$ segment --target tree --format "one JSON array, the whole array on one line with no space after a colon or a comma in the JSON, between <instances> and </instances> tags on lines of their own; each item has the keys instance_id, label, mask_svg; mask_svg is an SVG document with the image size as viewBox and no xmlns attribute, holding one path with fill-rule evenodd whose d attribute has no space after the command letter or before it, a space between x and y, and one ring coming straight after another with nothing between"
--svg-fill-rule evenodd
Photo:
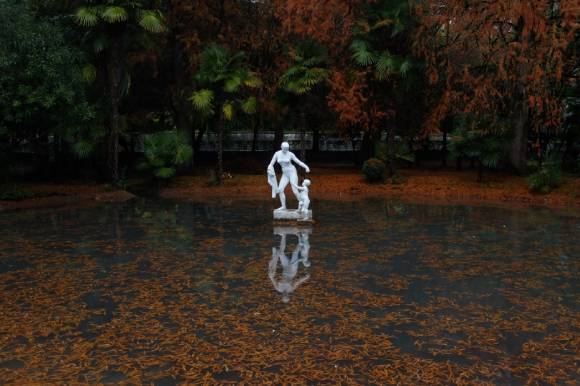
<instances>
[{"instance_id":1,"label":"tree","mask_svg":"<svg viewBox=\"0 0 580 386\"><path fill-rule=\"evenodd\" d=\"M286 41L276 14L275 2L270 0L202 0L194 2L187 0L171 0L170 25L176 39L174 53L175 82L171 82L171 96L172 108L183 131L190 129L195 152L207 128L207 123L183 114L183 96L188 99L194 86L192 74L196 73L199 67L202 54L208 42L225 45L233 52L244 51L247 56L247 63L257 74L263 84L257 92L258 110L248 121L254 130L254 139L265 126L279 128L278 120L283 116L280 105L276 103L275 95L278 88L278 81L283 69L287 66L287 56L281 55ZM188 102L189 113L192 110ZM281 142L281 137L275 140ZM191 128L185 129L188 124Z\"/></svg>"},{"instance_id":2,"label":"tree","mask_svg":"<svg viewBox=\"0 0 580 386\"><path fill-rule=\"evenodd\" d=\"M556 129L560 126L563 114L562 93L563 89L566 51L573 40L579 10L574 0L549 1L537 0L501 0L490 2L467 2L463 0L429 0L418 3L416 8L419 24L414 40L416 53L426 59L428 78L432 86L432 108L423 128L425 132L438 131L440 122L448 115L463 113L505 118L511 121L511 163L516 170L523 171L526 165L528 136L529 131Z\"/></svg>"},{"instance_id":3,"label":"tree","mask_svg":"<svg viewBox=\"0 0 580 386\"><path fill-rule=\"evenodd\" d=\"M246 67L246 56L244 52L233 54L224 46L213 44L205 49L202 55L199 69L195 75L195 79L202 86L192 94L191 100L194 110L205 119L212 118L217 118L217 154L218 158L217 169L217 178L220 182L223 174L223 145L225 124L234 120L237 109L247 114L254 114L258 105L255 96L245 94L246 89L254 89L260 87L262 81Z\"/></svg>"},{"instance_id":4,"label":"tree","mask_svg":"<svg viewBox=\"0 0 580 386\"><path fill-rule=\"evenodd\" d=\"M112 183L117 183L119 179L119 139L121 122L120 105L123 92L127 93L130 86L130 78L126 64L127 49L131 39L136 38L141 31L149 33L163 33L166 29L163 16L159 9L154 8L156 2L152 1L93 0L84 0L83 5L76 9L75 19L78 24L90 31L88 39L92 44L95 53L107 53L106 65L110 104L110 123L108 145L108 161ZM151 8L145 6L150 4ZM88 69L88 74L92 71Z\"/></svg>"},{"instance_id":5,"label":"tree","mask_svg":"<svg viewBox=\"0 0 580 386\"><path fill-rule=\"evenodd\" d=\"M14 151L25 145L32 147L37 156L40 166L45 167L50 164L44 156L52 153L58 157L58 147L62 138L66 138L74 142L85 127L94 127L98 119L95 109L87 100L87 86L82 74L82 68L85 62L81 51L71 45L67 38L67 28L58 20L36 18L32 11L21 2L10 0L0 0L0 74L0 152L8 158L0 162L3 166L7 166Z\"/></svg>"},{"instance_id":6,"label":"tree","mask_svg":"<svg viewBox=\"0 0 580 386\"><path fill-rule=\"evenodd\" d=\"M317 88L328 78L329 72L323 65L326 60L326 54L322 47L313 43L308 41L303 41L296 48L290 51L291 60L291 67L286 70L282 75L280 79L280 88L290 96L288 103L294 110L298 118L301 136L301 159L306 160L305 138L306 130L306 106L313 104L314 94Z\"/></svg>"},{"instance_id":7,"label":"tree","mask_svg":"<svg viewBox=\"0 0 580 386\"><path fill-rule=\"evenodd\" d=\"M351 60L347 62L340 62L333 74L328 102L330 107L337 112L340 128L349 131L353 127L364 132L363 147L364 156L370 156L372 152L372 141L387 128L387 147L386 160L390 174L393 170L394 158L390 156L395 154L394 145L395 131L405 135L414 134L415 123L421 116L420 106L421 90L417 80L420 76L419 67L415 64L410 51L410 36L415 24L409 3L405 0L389 1L362 1L355 10L355 18L350 31L350 41L348 45ZM410 105L414 110L412 114L406 113Z\"/></svg>"}]
</instances>

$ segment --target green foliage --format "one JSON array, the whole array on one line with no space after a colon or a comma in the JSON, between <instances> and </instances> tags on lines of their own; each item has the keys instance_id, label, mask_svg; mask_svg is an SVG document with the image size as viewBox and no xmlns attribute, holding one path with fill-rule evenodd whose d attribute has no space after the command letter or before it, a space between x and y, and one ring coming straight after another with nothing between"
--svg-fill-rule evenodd
<instances>
[{"instance_id":1,"label":"green foliage","mask_svg":"<svg viewBox=\"0 0 580 386\"><path fill-rule=\"evenodd\" d=\"M465 130L457 129L452 134L453 141L450 146L451 153L456 157L461 157L475 159L479 160L485 166L489 168L496 168L504 157L506 153L506 144L505 137L484 132L477 130Z\"/></svg>"},{"instance_id":2,"label":"green foliage","mask_svg":"<svg viewBox=\"0 0 580 386\"><path fill-rule=\"evenodd\" d=\"M412 150L408 145L409 144L399 141L389 144L375 144L375 151L376 157L382 160L386 163L393 162L401 161L411 163L415 161L415 156Z\"/></svg>"},{"instance_id":3,"label":"green foliage","mask_svg":"<svg viewBox=\"0 0 580 386\"><path fill-rule=\"evenodd\" d=\"M31 198L35 195L33 193L19 187L15 185L5 185L0 187L0 200L7 201L18 201Z\"/></svg>"},{"instance_id":4,"label":"green foliage","mask_svg":"<svg viewBox=\"0 0 580 386\"><path fill-rule=\"evenodd\" d=\"M413 21L411 14L411 6L407 0L380 0L369 2L362 6L361 18L357 22L353 30L354 38L350 45L352 59L357 66L364 67L372 67L376 79L380 81L386 80L393 75L397 75L403 78L407 76L413 64L409 58L403 55L393 53L385 44L388 40L396 37L400 40L405 39L397 36L410 29Z\"/></svg>"},{"instance_id":5,"label":"green foliage","mask_svg":"<svg viewBox=\"0 0 580 386\"><path fill-rule=\"evenodd\" d=\"M78 7L74 15L75 21L81 26L87 28L97 27L100 21L110 24L116 24L128 21L130 17L134 17L137 24L146 31L153 33L160 33L166 30L165 20L162 14L157 10L144 9L141 3L137 1L108 0L97 2L88 0L85 5Z\"/></svg>"},{"instance_id":6,"label":"green foliage","mask_svg":"<svg viewBox=\"0 0 580 386\"><path fill-rule=\"evenodd\" d=\"M246 56L242 51L232 55L224 46L213 44L205 49L202 55L199 69L194 78L203 87L193 92L190 99L193 109L202 119L206 119L214 115L216 111L220 111L225 119L229 121L233 120L236 108L247 114L252 114L256 112L257 101L255 97L244 97L247 89L253 89L261 86L261 82L257 75L247 69Z\"/></svg>"},{"instance_id":7,"label":"green foliage","mask_svg":"<svg viewBox=\"0 0 580 386\"><path fill-rule=\"evenodd\" d=\"M153 176L159 179L167 179L173 177L176 173L176 168L180 165L182 165L190 160L192 156L192 150L184 138L173 131L159 132L145 136L144 141L144 149L145 161L138 167L142 170L147 170L151 172Z\"/></svg>"},{"instance_id":8,"label":"green foliage","mask_svg":"<svg viewBox=\"0 0 580 386\"><path fill-rule=\"evenodd\" d=\"M536 193L547 194L561 185L561 158L555 154L548 155L547 159L540 166L538 162L533 162L532 165L537 169L534 173L528 176L527 180L528 186L531 191Z\"/></svg>"},{"instance_id":9,"label":"green foliage","mask_svg":"<svg viewBox=\"0 0 580 386\"><path fill-rule=\"evenodd\" d=\"M311 93L316 86L324 82L329 77L329 71L323 66L327 59L327 54L323 48L311 42L301 42L296 49L290 52L292 64L282 75L280 79L280 85L283 90L291 94L300 95Z\"/></svg>"},{"instance_id":10,"label":"green foliage","mask_svg":"<svg viewBox=\"0 0 580 386\"><path fill-rule=\"evenodd\" d=\"M87 100L85 76L89 74L83 70L85 63L82 53L68 41L69 32L65 26L56 20L37 19L23 3L9 0L0 0L0 62L0 143L22 143L26 141L33 144L40 138L55 134L64 137L73 137L84 127L97 119L96 111Z\"/></svg>"},{"instance_id":11,"label":"green foliage","mask_svg":"<svg viewBox=\"0 0 580 386\"><path fill-rule=\"evenodd\" d=\"M386 165L381 159L377 158L371 158L364 162L362 169L364 175L368 183L372 183L383 182L385 178Z\"/></svg>"},{"instance_id":12,"label":"green foliage","mask_svg":"<svg viewBox=\"0 0 580 386\"><path fill-rule=\"evenodd\" d=\"M193 109L203 116L208 116L214 114L214 105L213 107L214 99L214 95L213 91L206 89L202 89L193 93L192 97L190 99L192 103Z\"/></svg>"},{"instance_id":13,"label":"green foliage","mask_svg":"<svg viewBox=\"0 0 580 386\"><path fill-rule=\"evenodd\" d=\"M481 182L481 165L490 168L497 168L506 155L508 150L506 145L509 144L509 138L501 127L495 127L488 121L475 120L469 116L459 116L455 118L455 123L456 128L451 135L452 139L450 146L450 153L456 158L474 159L478 161L480 165L478 180Z\"/></svg>"}]
</instances>

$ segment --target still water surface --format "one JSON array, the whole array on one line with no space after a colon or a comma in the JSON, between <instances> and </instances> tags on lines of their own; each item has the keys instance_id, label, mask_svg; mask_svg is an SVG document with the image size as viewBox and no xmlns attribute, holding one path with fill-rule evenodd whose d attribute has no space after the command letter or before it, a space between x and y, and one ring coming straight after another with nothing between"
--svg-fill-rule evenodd
<instances>
[{"instance_id":1,"label":"still water surface","mask_svg":"<svg viewBox=\"0 0 580 386\"><path fill-rule=\"evenodd\" d=\"M204 204L148 199L84 209L10 212L0 215L0 383L150 383L161 385L192 383L294 383L510 384L539 383L558 384L578 382L580 243L580 217L539 209L514 210L466 206L436 206L375 201L314 203L316 224L301 228L273 226L270 202L232 202Z\"/></svg>"}]
</instances>

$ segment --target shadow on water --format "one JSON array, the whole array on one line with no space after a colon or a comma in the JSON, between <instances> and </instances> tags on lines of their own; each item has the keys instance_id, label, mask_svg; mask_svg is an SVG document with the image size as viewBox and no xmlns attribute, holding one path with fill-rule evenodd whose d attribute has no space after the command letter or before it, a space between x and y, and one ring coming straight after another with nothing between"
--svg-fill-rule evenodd
<instances>
[{"instance_id":1,"label":"shadow on water","mask_svg":"<svg viewBox=\"0 0 580 386\"><path fill-rule=\"evenodd\" d=\"M471 383L516 384L529 382L564 383L577 381L576 364L579 330L578 282L580 245L580 219L544 210L511 210L480 207L415 205L375 200L351 203L315 202L317 223L309 227L272 226L270 203L252 202L201 204L141 198L129 203L66 211L25 211L0 216L0 291L0 382L13 383L152 383L158 385L189 383L337 382L356 383Z\"/></svg>"}]
</instances>

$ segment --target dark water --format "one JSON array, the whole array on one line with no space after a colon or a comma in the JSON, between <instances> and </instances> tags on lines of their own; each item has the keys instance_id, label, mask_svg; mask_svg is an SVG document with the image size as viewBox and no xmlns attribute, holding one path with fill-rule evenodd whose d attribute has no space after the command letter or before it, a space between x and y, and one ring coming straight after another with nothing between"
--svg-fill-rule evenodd
<instances>
[{"instance_id":1,"label":"dark water","mask_svg":"<svg viewBox=\"0 0 580 386\"><path fill-rule=\"evenodd\" d=\"M316 202L313 209L317 223L309 228L273 227L270 202L203 204L147 200L75 210L13 212L0 215L0 383L150 383L161 385L188 383L246 383L473 384L574 384L579 381L580 311L579 303L580 217L536 209L514 210L481 207L416 205L379 201L350 203Z\"/></svg>"}]
</instances>

